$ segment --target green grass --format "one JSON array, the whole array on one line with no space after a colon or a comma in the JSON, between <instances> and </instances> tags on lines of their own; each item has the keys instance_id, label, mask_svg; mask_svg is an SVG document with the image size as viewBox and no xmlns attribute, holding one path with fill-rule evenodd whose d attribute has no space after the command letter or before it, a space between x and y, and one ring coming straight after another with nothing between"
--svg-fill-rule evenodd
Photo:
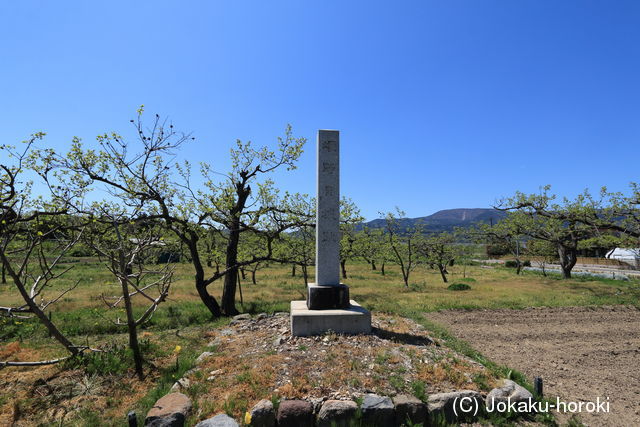
<instances>
[{"instance_id":1,"label":"green grass","mask_svg":"<svg viewBox=\"0 0 640 427\"><path fill-rule=\"evenodd\" d=\"M610 279L579 277L562 281L556 274L545 277L540 273L525 271L517 276L512 268L484 268L478 265L454 266L449 268L449 281L455 284L472 284L471 288L463 292L452 292L442 280L438 271L421 266L412 273L409 287L404 287L398 267L386 265L386 275L364 263L347 263L348 278L342 280L349 285L352 297L368 309L398 314L414 319L452 349L485 365L493 375L504 377L509 376L531 390L531 385L522 374L488 360L465 342L455 338L444 328L425 319L422 313L445 309L478 309L575 306L591 306L626 304L640 307L640 284L639 280L619 281ZM52 319L75 343L105 346L113 350L110 356L92 356L74 367L82 369L89 374L110 376L131 375L131 358L126 345L126 328L112 324L108 319L125 318L122 310L109 310L99 296L117 295L119 289L104 266L89 258L69 258L60 267L74 265L73 269L47 290L47 296L53 296L79 279L78 288L68 294L53 307ZM211 315L200 301L193 284L193 273L190 264L177 264L169 300L158 309L150 322L140 329L142 341L147 333L157 345L145 348L145 353L151 361L164 360L153 372L155 380L138 403L124 407L113 404L123 420L128 410L134 409L141 418L156 400L167 392L174 382L190 369L197 354L206 349L207 340L202 332L224 325L228 319L212 322ZM243 304L237 299L237 309L253 314L288 311L290 300L304 298L305 286L301 275L291 276L289 267L277 265L258 271L256 286L249 281L242 282ZM64 353L36 320L10 319L2 317L0 321L0 340L2 344L19 341L23 347L35 350L42 356L60 356ZM0 299L4 305L19 305L20 299L12 284L0 285ZM176 367L171 353L176 344L184 348ZM210 292L219 300L222 286L220 282L209 285ZM135 310L139 314L145 307L143 299L134 298ZM242 406L247 402L227 401L228 410ZM80 411L78 417L89 421L93 419L90 411ZM474 378L481 388L487 388L487 378ZM390 355L379 354L376 362L383 363ZM420 394L419 384L411 384L413 394ZM0 403L12 400L0 391ZM252 384L252 378L245 378L245 382ZM312 270L310 280L314 280Z\"/></svg>"}]
</instances>

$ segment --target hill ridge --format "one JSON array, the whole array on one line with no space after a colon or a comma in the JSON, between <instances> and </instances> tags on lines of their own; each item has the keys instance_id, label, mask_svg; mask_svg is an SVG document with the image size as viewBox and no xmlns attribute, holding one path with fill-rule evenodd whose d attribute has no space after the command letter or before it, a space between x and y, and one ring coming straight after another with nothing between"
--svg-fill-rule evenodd
<instances>
[{"instance_id":1,"label":"hill ridge","mask_svg":"<svg viewBox=\"0 0 640 427\"><path fill-rule=\"evenodd\" d=\"M505 212L496 210L492 208L455 208L440 210L428 216L410 218L401 218L397 220L401 230L421 224L427 232L452 231L457 227L461 227L465 228L480 222L486 223L497 222L506 216ZM361 227L377 228L381 228L385 226L385 219L379 218L363 223Z\"/></svg>"}]
</instances>

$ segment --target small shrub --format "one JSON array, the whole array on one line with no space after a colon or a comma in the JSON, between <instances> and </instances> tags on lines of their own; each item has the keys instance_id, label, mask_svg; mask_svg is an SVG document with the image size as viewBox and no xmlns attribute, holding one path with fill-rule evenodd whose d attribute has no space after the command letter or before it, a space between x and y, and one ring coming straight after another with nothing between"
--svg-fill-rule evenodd
<instances>
[{"instance_id":1,"label":"small shrub","mask_svg":"<svg viewBox=\"0 0 640 427\"><path fill-rule=\"evenodd\" d=\"M491 389L490 385L489 384L489 379L486 374L482 373L477 373L473 375L472 374L472 379L475 384L483 391L490 391Z\"/></svg>"},{"instance_id":2,"label":"small shrub","mask_svg":"<svg viewBox=\"0 0 640 427\"><path fill-rule=\"evenodd\" d=\"M428 398L427 394L425 390L425 383L422 381L418 380L411 382L411 388L414 396L424 402L426 402Z\"/></svg>"},{"instance_id":3,"label":"small shrub","mask_svg":"<svg viewBox=\"0 0 640 427\"><path fill-rule=\"evenodd\" d=\"M423 291L426 289L426 283L423 282L422 284L413 283L409 284L409 289L412 291L418 292Z\"/></svg>"},{"instance_id":4,"label":"small shrub","mask_svg":"<svg viewBox=\"0 0 640 427\"><path fill-rule=\"evenodd\" d=\"M505 263L505 267L512 268L517 268L517 261L513 260L507 260ZM525 260L521 262L521 267L531 267L531 261L529 260Z\"/></svg>"},{"instance_id":5,"label":"small shrub","mask_svg":"<svg viewBox=\"0 0 640 427\"><path fill-rule=\"evenodd\" d=\"M405 386L404 380L401 376L395 375L391 375L388 379L390 385L396 389L396 390L401 391L404 389L404 384Z\"/></svg>"},{"instance_id":6,"label":"small shrub","mask_svg":"<svg viewBox=\"0 0 640 427\"><path fill-rule=\"evenodd\" d=\"M448 286L448 289L453 291L457 291L470 290L471 288L471 286L465 283L455 283Z\"/></svg>"},{"instance_id":7,"label":"small shrub","mask_svg":"<svg viewBox=\"0 0 640 427\"><path fill-rule=\"evenodd\" d=\"M70 250L71 251L67 254L71 257L90 257L94 255L93 251L86 247L81 245L79 245Z\"/></svg>"},{"instance_id":8,"label":"small shrub","mask_svg":"<svg viewBox=\"0 0 640 427\"><path fill-rule=\"evenodd\" d=\"M125 346L112 345L109 349L103 352L92 353L88 353L80 357L69 358L65 362L65 368L70 369L75 369L82 368L87 375L121 375L128 371L129 367L133 364L129 361L130 357L129 351Z\"/></svg>"}]
</instances>

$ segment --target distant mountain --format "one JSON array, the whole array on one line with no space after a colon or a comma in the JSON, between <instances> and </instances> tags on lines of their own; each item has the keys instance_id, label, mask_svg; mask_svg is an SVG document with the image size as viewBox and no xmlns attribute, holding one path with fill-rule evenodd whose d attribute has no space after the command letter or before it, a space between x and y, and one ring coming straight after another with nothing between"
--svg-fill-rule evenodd
<instances>
[{"instance_id":1,"label":"distant mountain","mask_svg":"<svg viewBox=\"0 0 640 427\"><path fill-rule=\"evenodd\" d=\"M461 208L457 209L452 209L442 210L428 216L415 218L402 218L397 221L401 229L405 229L421 223L427 232L453 231L455 227L461 227L465 228L479 222L488 223L496 223L506 216L505 212L487 208ZM381 228L385 226L385 219L376 219L361 225L371 228Z\"/></svg>"}]
</instances>

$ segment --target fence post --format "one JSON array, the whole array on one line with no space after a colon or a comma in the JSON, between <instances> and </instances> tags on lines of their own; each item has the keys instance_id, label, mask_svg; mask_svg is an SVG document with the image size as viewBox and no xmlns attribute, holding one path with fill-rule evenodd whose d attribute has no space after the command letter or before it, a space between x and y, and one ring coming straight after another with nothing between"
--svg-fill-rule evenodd
<instances>
[{"instance_id":1,"label":"fence post","mask_svg":"<svg viewBox=\"0 0 640 427\"><path fill-rule=\"evenodd\" d=\"M542 377L535 377L534 380L534 391L536 395L539 399L543 397L543 381Z\"/></svg>"},{"instance_id":2,"label":"fence post","mask_svg":"<svg viewBox=\"0 0 640 427\"><path fill-rule=\"evenodd\" d=\"M130 411L127 416L128 418L128 426L131 427L137 427L137 419L135 411Z\"/></svg>"}]
</instances>

